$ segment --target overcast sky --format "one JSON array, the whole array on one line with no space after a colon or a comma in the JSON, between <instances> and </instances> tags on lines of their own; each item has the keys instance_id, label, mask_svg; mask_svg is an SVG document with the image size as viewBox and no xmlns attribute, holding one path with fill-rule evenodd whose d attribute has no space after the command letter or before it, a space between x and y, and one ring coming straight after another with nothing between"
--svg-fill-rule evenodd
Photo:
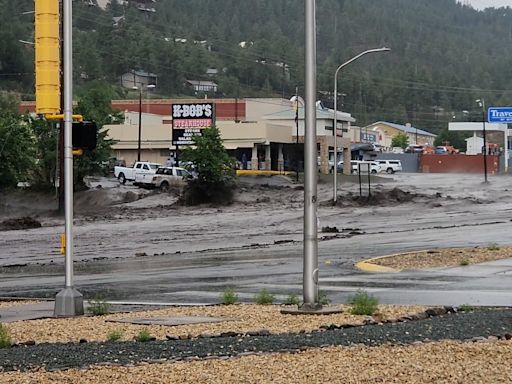
<instances>
[{"instance_id":1,"label":"overcast sky","mask_svg":"<svg viewBox=\"0 0 512 384\"><path fill-rule=\"evenodd\" d=\"M483 9L487 7L497 7L508 6L512 7L512 0L469 0L473 7L477 9Z\"/></svg>"}]
</instances>

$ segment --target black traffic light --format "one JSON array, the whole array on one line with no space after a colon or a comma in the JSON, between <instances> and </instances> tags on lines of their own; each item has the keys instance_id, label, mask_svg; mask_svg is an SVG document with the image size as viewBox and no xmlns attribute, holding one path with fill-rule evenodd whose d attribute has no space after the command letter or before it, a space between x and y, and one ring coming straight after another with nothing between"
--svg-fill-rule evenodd
<instances>
[{"instance_id":1,"label":"black traffic light","mask_svg":"<svg viewBox=\"0 0 512 384\"><path fill-rule=\"evenodd\" d=\"M91 121L83 121L81 122L73 122L72 127L72 144L73 148L77 149L81 149L94 150L97 145L97 135L98 131L96 123Z\"/></svg>"}]
</instances>

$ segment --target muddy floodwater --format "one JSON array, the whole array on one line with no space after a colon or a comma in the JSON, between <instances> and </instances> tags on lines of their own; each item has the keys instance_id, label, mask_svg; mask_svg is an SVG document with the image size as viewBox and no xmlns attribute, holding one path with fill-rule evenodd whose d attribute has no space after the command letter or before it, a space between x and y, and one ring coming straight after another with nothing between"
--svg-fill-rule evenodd
<instances>
[{"instance_id":1,"label":"muddy floodwater","mask_svg":"<svg viewBox=\"0 0 512 384\"><path fill-rule=\"evenodd\" d=\"M264 287L284 297L290 293L300 294L302 274L303 188L282 176L268 178L241 178L235 204L224 207L186 207L178 204L176 195L143 190L131 185L121 186L113 178L89 179L90 190L76 193L74 237L75 285L87 298L99 293L114 300L169 302L216 302L225 287L234 287L242 300L249 300ZM512 203L512 178L508 176L489 176L490 184L483 184L483 175L435 174L396 174L372 178L369 197L366 183L360 189L357 177L340 178L338 205L333 206L331 177L322 177L318 186L319 262L322 287L334 297L340 289L335 279L340 278L353 289L364 285L358 279L362 273L355 270L354 263L370 257L406 251L447 247L486 246L492 244L509 244ZM0 196L0 296L53 297L64 285L64 267L59 238L64 229L63 218L55 213L55 198L49 194L18 191Z\"/></svg>"}]
</instances>

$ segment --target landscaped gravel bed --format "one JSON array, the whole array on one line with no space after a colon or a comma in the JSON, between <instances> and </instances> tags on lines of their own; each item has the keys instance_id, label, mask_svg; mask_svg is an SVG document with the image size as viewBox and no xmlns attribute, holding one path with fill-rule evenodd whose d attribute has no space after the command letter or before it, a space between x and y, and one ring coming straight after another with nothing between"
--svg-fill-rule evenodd
<instances>
[{"instance_id":1,"label":"landscaped gravel bed","mask_svg":"<svg viewBox=\"0 0 512 384\"><path fill-rule=\"evenodd\" d=\"M508 338L512 337L512 309L490 310L441 315L421 320L328 330L298 334L283 334L263 336L240 336L145 342L128 342L48 344L41 344L34 346L22 346L0 351L0 365L4 371L17 370L27 370L42 367L49 370L88 366L101 363L122 364L135 364L141 362L152 362L173 361L195 357L204 358L214 356L234 356L257 352L272 352L295 351L326 346L348 346L354 344L364 344L370 346L376 346L388 343L397 344L450 339L459 340L473 339L477 337L502 336Z\"/></svg>"},{"instance_id":2,"label":"landscaped gravel bed","mask_svg":"<svg viewBox=\"0 0 512 384\"><path fill-rule=\"evenodd\" d=\"M202 334L218 334L225 332L247 333L264 329L272 333L290 333L303 331L307 332L318 329L322 326L334 324L339 325L347 324L360 325L369 320L364 316L355 316L350 314L350 306L336 306L342 309L342 313L323 316L297 316L280 314L280 310L287 307L275 305L241 305L229 305L194 307L179 307L156 310L114 314L102 316L91 316L55 319L46 319L15 322L7 325L13 341L19 343L31 341L39 342L78 342L81 338L90 341L106 341L109 332L118 331L122 333L122 340L132 340L142 330L147 330L150 334L158 339L164 340L170 335L182 338L196 337ZM191 316L233 318L238 320L218 323L207 323L177 326L139 325L111 322L113 320L136 318L159 318L168 316ZM419 306L403 306L379 305L378 313L374 316L379 322L400 317L424 312L427 307Z\"/></svg>"},{"instance_id":3,"label":"landscaped gravel bed","mask_svg":"<svg viewBox=\"0 0 512 384\"><path fill-rule=\"evenodd\" d=\"M491 245L487 247L457 248L452 248L405 253L388 256L372 260L371 263L400 270L423 269L429 268L461 266L475 264L503 259L512 258L512 246L501 246Z\"/></svg>"},{"instance_id":4,"label":"landscaped gravel bed","mask_svg":"<svg viewBox=\"0 0 512 384\"><path fill-rule=\"evenodd\" d=\"M178 362L171 364L146 364L134 367L100 367L87 370L72 370L52 372L17 373L13 372L0 374L0 381L4 384L36 383L41 384L59 383L76 384L97 384L112 383L135 384L147 383L156 384L181 383L199 384L255 383L259 384L272 383L304 384L317 383L365 384L384 383L435 384L472 383L512 383L512 371L510 363L512 356L512 343L503 341L494 342L465 343L446 341L419 345L367 347L361 346L315 349L293 354L285 353L256 356L247 356L226 360L207 360L184 362Z\"/></svg>"}]
</instances>

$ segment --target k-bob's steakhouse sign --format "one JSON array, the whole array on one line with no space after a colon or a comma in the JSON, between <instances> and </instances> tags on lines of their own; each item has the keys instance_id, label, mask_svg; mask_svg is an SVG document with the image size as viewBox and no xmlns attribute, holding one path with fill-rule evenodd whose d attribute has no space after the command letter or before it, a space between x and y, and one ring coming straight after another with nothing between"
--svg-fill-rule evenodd
<instances>
[{"instance_id":1,"label":"k-bob's steakhouse sign","mask_svg":"<svg viewBox=\"0 0 512 384\"><path fill-rule=\"evenodd\" d=\"M200 103L196 104L176 104L172 105L172 145L193 145L193 136L202 136L202 130L206 128L211 128L214 124L214 103Z\"/></svg>"}]
</instances>

